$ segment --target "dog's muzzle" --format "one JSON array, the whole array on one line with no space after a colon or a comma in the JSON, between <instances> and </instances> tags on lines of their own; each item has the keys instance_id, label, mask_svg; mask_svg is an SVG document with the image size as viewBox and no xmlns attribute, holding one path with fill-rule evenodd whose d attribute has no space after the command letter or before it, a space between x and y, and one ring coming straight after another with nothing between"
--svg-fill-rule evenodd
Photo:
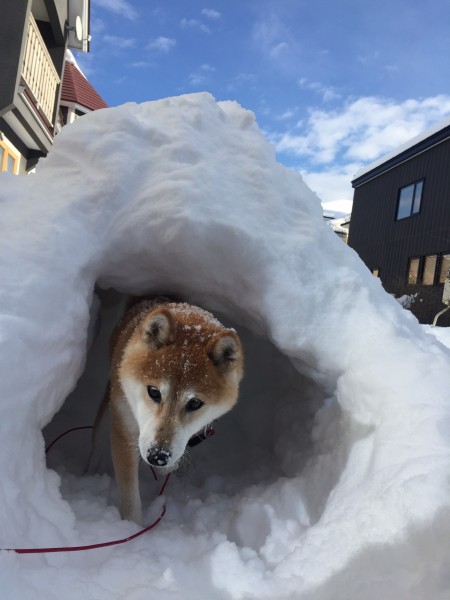
<instances>
[{"instance_id":1,"label":"dog's muzzle","mask_svg":"<svg viewBox=\"0 0 450 600\"><path fill-rule=\"evenodd\" d=\"M150 465L157 467L163 467L167 465L171 457L171 452L162 446L156 445L150 448L147 453L147 460Z\"/></svg>"}]
</instances>

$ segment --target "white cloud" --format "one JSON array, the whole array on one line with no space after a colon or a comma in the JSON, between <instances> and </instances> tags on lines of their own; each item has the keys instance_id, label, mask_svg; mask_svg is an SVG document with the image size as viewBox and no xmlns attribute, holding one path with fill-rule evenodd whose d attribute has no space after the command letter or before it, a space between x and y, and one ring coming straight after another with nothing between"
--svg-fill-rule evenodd
<instances>
[{"instance_id":1,"label":"white cloud","mask_svg":"<svg viewBox=\"0 0 450 600\"><path fill-rule=\"evenodd\" d=\"M184 29L190 28L197 29L205 33L211 34L211 29L206 25L200 21L196 19L189 19L183 18L180 22L180 26Z\"/></svg>"},{"instance_id":2,"label":"white cloud","mask_svg":"<svg viewBox=\"0 0 450 600\"><path fill-rule=\"evenodd\" d=\"M280 48L280 44L286 44L285 36L286 32L284 27L280 21L274 14L264 16L254 25L253 32L253 40L260 49L269 56L276 56L276 47Z\"/></svg>"},{"instance_id":3,"label":"white cloud","mask_svg":"<svg viewBox=\"0 0 450 600\"><path fill-rule=\"evenodd\" d=\"M193 87L201 86L205 84L207 80L207 79L202 73L194 72L188 75L189 82L189 85Z\"/></svg>"},{"instance_id":4,"label":"white cloud","mask_svg":"<svg viewBox=\"0 0 450 600\"><path fill-rule=\"evenodd\" d=\"M269 53L272 58L279 58L282 54L288 50L288 46L287 42L283 41L275 45L271 48Z\"/></svg>"},{"instance_id":5,"label":"white cloud","mask_svg":"<svg viewBox=\"0 0 450 600\"><path fill-rule=\"evenodd\" d=\"M296 127L281 134L271 134L270 137L278 152L287 156L301 158L302 164L298 169L302 174L306 182L324 202L348 200L353 198L352 180L359 169L390 152L409 140L450 115L450 96L441 95L419 100L407 100L402 102L376 97L364 97L347 102L339 108L327 111L320 109L311 109L307 119L298 123Z\"/></svg>"},{"instance_id":6,"label":"white cloud","mask_svg":"<svg viewBox=\"0 0 450 600\"><path fill-rule=\"evenodd\" d=\"M103 33L106 29L106 25L104 20L103 19L95 18L91 18L90 23L90 31L92 35L93 36L97 36Z\"/></svg>"},{"instance_id":7,"label":"white cloud","mask_svg":"<svg viewBox=\"0 0 450 600\"><path fill-rule=\"evenodd\" d=\"M297 82L301 88L305 90L311 91L321 96L324 102L329 102L337 99L341 97L335 90L332 86L327 86L319 82L314 81L310 81L306 78L302 78Z\"/></svg>"},{"instance_id":8,"label":"white cloud","mask_svg":"<svg viewBox=\"0 0 450 600\"><path fill-rule=\"evenodd\" d=\"M233 92L238 89L245 87L245 88L254 90L256 85L258 81L258 76L253 73L239 73L227 84L226 88L228 92Z\"/></svg>"},{"instance_id":9,"label":"white cloud","mask_svg":"<svg viewBox=\"0 0 450 600\"><path fill-rule=\"evenodd\" d=\"M138 13L136 11L133 7L131 3L126 0L96 0L96 5L120 15L130 20L134 20L138 17Z\"/></svg>"},{"instance_id":10,"label":"white cloud","mask_svg":"<svg viewBox=\"0 0 450 600\"><path fill-rule=\"evenodd\" d=\"M134 46L137 41L133 38L124 38L117 36L105 34L102 38L103 42L110 44L116 48L123 49L129 48Z\"/></svg>"},{"instance_id":11,"label":"white cloud","mask_svg":"<svg viewBox=\"0 0 450 600\"><path fill-rule=\"evenodd\" d=\"M137 61L132 63L130 65L132 68L143 69L148 67L152 64L147 61Z\"/></svg>"},{"instance_id":12,"label":"white cloud","mask_svg":"<svg viewBox=\"0 0 450 600\"><path fill-rule=\"evenodd\" d=\"M356 57L357 61L364 65L368 65L373 63L377 61L378 60L380 56L380 52L379 51L375 51L364 55L359 55Z\"/></svg>"},{"instance_id":13,"label":"white cloud","mask_svg":"<svg viewBox=\"0 0 450 600\"><path fill-rule=\"evenodd\" d=\"M189 77L189 84L195 87L200 85L204 85L210 78L210 76L216 69L212 66L206 63L201 65L197 71L190 74Z\"/></svg>"},{"instance_id":14,"label":"white cloud","mask_svg":"<svg viewBox=\"0 0 450 600\"><path fill-rule=\"evenodd\" d=\"M327 209L342 212L351 212L351 207L353 196L353 190L351 182L360 166L359 164L350 163L342 167L337 166L333 168L329 168L322 170L311 170L299 169L303 177L305 182L318 196L322 201L322 203ZM332 202L335 208L330 207Z\"/></svg>"},{"instance_id":15,"label":"white cloud","mask_svg":"<svg viewBox=\"0 0 450 600\"><path fill-rule=\"evenodd\" d=\"M292 33L291 28L282 21L277 14L271 12L266 14L261 15L258 21L254 24L252 32L252 41L255 49L261 53L264 58L276 63L277 67L292 76L293 71L298 68L297 60L301 54L299 40Z\"/></svg>"},{"instance_id":16,"label":"white cloud","mask_svg":"<svg viewBox=\"0 0 450 600\"><path fill-rule=\"evenodd\" d=\"M221 13L216 10L212 9L211 9L206 8L202 9L201 14L206 17L213 20L218 19L221 17Z\"/></svg>"},{"instance_id":17,"label":"white cloud","mask_svg":"<svg viewBox=\"0 0 450 600\"><path fill-rule=\"evenodd\" d=\"M372 161L395 148L450 114L450 96L443 95L421 100L407 100L401 103L377 97L363 97L346 104L341 108L328 111L317 109L311 110L307 121L301 124L305 132L299 133L295 130L276 136L275 143L278 151L300 157L304 157L316 164L328 164L339 160L343 162L357 161L362 163Z\"/></svg>"},{"instance_id":18,"label":"white cloud","mask_svg":"<svg viewBox=\"0 0 450 600\"><path fill-rule=\"evenodd\" d=\"M400 69L399 69L398 65L390 64L385 66L385 70L389 73L391 74L395 74L399 72Z\"/></svg>"},{"instance_id":19,"label":"white cloud","mask_svg":"<svg viewBox=\"0 0 450 600\"><path fill-rule=\"evenodd\" d=\"M162 53L168 53L176 44L176 39L168 38L163 36L159 36L153 40L148 44L148 49L155 50Z\"/></svg>"},{"instance_id":20,"label":"white cloud","mask_svg":"<svg viewBox=\"0 0 450 600\"><path fill-rule=\"evenodd\" d=\"M288 109L286 110L282 113L276 116L275 119L281 121L285 121L293 118L297 112L297 108L291 108L293 109Z\"/></svg>"}]
</instances>

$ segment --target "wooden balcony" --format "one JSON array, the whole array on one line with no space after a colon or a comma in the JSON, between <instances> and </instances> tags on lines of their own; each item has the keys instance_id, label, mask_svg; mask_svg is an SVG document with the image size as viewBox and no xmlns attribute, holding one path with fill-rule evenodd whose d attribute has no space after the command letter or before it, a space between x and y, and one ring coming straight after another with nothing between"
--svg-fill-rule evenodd
<instances>
[{"instance_id":1,"label":"wooden balcony","mask_svg":"<svg viewBox=\"0 0 450 600\"><path fill-rule=\"evenodd\" d=\"M56 97L60 78L54 66L35 20L30 13L26 42L24 58L22 69L22 82L41 116L49 127L53 129Z\"/></svg>"}]
</instances>

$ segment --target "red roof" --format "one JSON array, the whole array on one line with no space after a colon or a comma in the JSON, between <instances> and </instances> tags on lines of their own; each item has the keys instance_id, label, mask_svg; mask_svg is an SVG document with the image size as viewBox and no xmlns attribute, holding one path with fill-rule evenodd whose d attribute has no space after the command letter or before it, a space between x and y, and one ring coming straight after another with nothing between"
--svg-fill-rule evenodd
<instances>
[{"instance_id":1,"label":"red roof","mask_svg":"<svg viewBox=\"0 0 450 600\"><path fill-rule=\"evenodd\" d=\"M101 96L96 91L74 64L66 61L65 64L61 95L61 101L69 102L78 104L90 110L95 110L103 108L107 108L107 105Z\"/></svg>"}]
</instances>

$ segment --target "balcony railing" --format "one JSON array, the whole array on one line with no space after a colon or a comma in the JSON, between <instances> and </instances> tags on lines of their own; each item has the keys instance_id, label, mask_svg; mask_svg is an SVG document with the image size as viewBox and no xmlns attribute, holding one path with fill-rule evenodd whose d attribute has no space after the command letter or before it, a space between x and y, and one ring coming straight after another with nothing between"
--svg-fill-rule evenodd
<instances>
[{"instance_id":1,"label":"balcony railing","mask_svg":"<svg viewBox=\"0 0 450 600\"><path fill-rule=\"evenodd\" d=\"M60 78L54 66L35 20L31 14L30 14L22 72L22 80L35 103L36 107L47 122L48 125L53 126L53 118L56 98L57 88L60 82Z\"/></svg>"}]
</instances>

